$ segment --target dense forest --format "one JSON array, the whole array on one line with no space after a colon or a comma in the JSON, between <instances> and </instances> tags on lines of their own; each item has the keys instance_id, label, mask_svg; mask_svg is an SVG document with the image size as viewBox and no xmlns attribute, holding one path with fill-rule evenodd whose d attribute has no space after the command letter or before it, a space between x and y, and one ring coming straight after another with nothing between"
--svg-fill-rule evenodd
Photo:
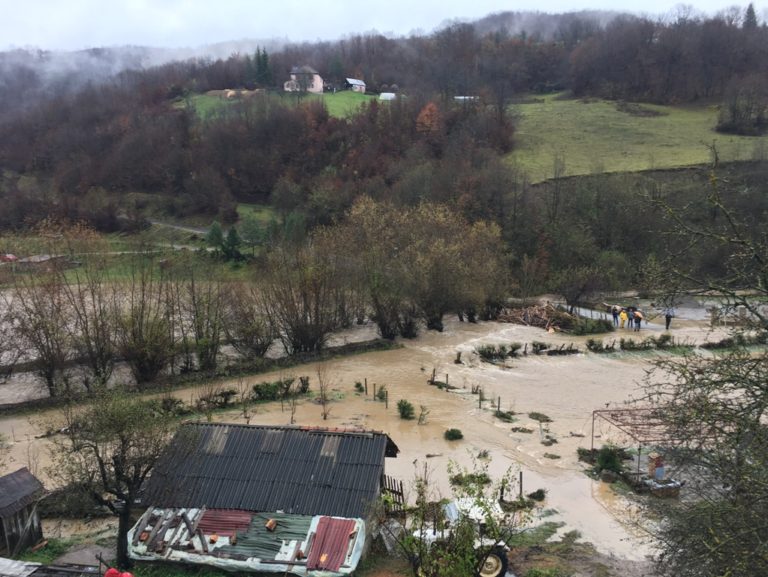
<instances>
[{"instance_id":1,"label":"dense forest","mask_svg":"<svg viewBox=\"0 0 768 577\"><path fill-rule=\"evenodd\" d=\"M706 170L683 180L672 174L556 178L534 187L505 157L515 147L515 118L510 105L525 95L558 91L566 97L597 97L661 103L707 102L721 105L721 129L756 134L764 128L768 88L768 27L759 23L751 6L705 18L681 9L675 18L659 21L624 14L578 13L554 16L501 13L474 23L453 23L429 35L394 38L371 34L330 42L294 44L269 53L263 49L222 59L175 61L149 68L133 68L134 59L116 63L113 51L100 55L121 72L109 76L104 65L82 82L73 74L65 82L33 64L43 56L11 54L0 58L0 101L11 103L0 120L0 229L23 229L47 217L84 222L101 231L134 230L146 225L145 216L185 217L198 214L230 224L237 219L236 203L253 202L272 206L279 225L302 238L317 227L339 224L360 196L406 209L427 202L444 206L469 223L487 221L497 226L522 292L564 288L577 277L582 287L613 288L637 282L649 259L671 244L663 235L660 216L648 208L660 198L691 204L710 187ZM404 96L388 103L371 100L346 117L331 116L321 99L282 95L282 84L296 64L316 67L331 88L343 88L345 77L365 78L370 92L391 91ZM741 197L728 197L743 218L763 224L761 164L746 168L721 185L731 190L743 185ZM189 102L194 94L233 88L264 89L204 117ZM711 251L703 250L694 260L703 271L718 268Z\"/></svg>"}]
</instances>

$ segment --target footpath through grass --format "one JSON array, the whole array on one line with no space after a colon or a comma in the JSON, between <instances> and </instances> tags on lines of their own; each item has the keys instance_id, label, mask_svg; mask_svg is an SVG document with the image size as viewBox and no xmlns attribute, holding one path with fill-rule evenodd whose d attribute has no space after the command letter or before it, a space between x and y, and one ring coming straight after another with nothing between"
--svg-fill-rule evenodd
<instances>
[{"instance_id":1,"label":"footpath through grass","mask_svg":"<svg viewBox=\"0 0 768 577\"><path fill-rule=\"evenodd\" d=\"M623 111L617 102L600 100L559 99L557 95L547 95L513 106L519 117L517 122L516 147L508 158L527 173L533 183L553 177L556 157L564 162L564 176L683 167L711 162L711 153L708 147L715 143L721 161L763 159L768 157L768 137L744 137L721 134L714 131L718 112L714 106L669 106L628 104Z\"/></svg>"}]
</instances>

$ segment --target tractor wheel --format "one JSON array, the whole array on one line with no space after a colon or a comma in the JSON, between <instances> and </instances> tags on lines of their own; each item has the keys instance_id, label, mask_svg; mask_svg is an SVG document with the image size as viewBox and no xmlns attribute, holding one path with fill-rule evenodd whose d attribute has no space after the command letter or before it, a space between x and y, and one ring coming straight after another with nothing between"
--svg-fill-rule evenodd
<instances>
[{"instance_id":1,"label":"tractor wheel","mask_svg":"<svg viewBox=\"0 0 768 577\"><path fill-rule=\"evenodd\" d=\"M506 574L508 566L508 558L505 550L500 548L496 548L488 554L479 572L479 577L501 577Z\"/></svg>"}]
</instances>

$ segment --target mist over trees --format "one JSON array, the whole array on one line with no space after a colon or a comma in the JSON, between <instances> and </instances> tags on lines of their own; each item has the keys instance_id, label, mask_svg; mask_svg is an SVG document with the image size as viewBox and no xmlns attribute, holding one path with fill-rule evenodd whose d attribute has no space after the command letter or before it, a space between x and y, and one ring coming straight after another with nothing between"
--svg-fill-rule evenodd
<instances>
[{"instance_id":1,"label":"mist over trees","mask_svg":"<svg viewBox=\"0 0 768 577\"><path fill-rule=\"evenodd\" d=\"M333 42L290 44L276 50L258 49L224 58L177 61L146 69L126 69L108 79L71 90L44 90L32 67L4 68L2 90L37 90L37 97L0 119L0 229L23 229L51 215L65 221L81 221L100 231L141 229L147 214L177 218L200 215L229 225L237 219L236 202L255 202L271 206L276 218L264 238L305 240L313 229L345 223L361 196L406 212L427 203L447 207L470 225L484 220L495 225L522 294L553 288L580 298L583 291L608 290L638 281L646 259L667 249L656 214L648 210L644 197L669 193L650 177L594 176L574 180L561 178L564 159L554 159L553 180L533 186L504 156L515 147L515 119L509 104L526 94L564 90L580 95L674 103L722 101L720 130L755 134L765 127L768 30L750 10L729 10L708 18L682 9L665 21L603 12L554 15L495 14L476 23L451 23L431 34L397 38L365 33ZM364 78L372 91L393 90L405 96L387 103L371 100L343 119L331 115L321 100L279 97L291 66L307 64L321 71L330 86L341 88L346 77ZM209 90L264 89L208 114L199 114L188 98ZM705 251L688 254L699 270L716 271L718 261ZM403 334L385 298L378 315L389 318L381 332ZM742 211L762 205L759 181L750 187ZM675 192L695 205L695 190L675 178ZM755 166L742 179L751 182L763 169Z\"/></svg>"}]
</instances>

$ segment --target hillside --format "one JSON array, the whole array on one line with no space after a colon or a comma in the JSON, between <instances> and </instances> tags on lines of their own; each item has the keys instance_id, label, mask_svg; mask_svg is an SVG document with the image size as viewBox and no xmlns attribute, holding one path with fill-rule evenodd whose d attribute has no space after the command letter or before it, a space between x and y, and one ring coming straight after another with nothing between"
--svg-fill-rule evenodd
<instances>
[{"instance_id":1,"label":"hillside","mask_svg":"<svg viewBox=\"0 0 768 577\"><path fill-rule=\"evenodd\" d=\"M517 115L516 148L507 158L527 174L532 183L554 177L554 165L556 157L564 161L564 176L675 168L711 162L711 147L714 141L721 161L762 160L768 151L768 137L750 137L721 134L714 131L718 111L716 107L707 105L671 106L626 104L597 99L564 99L555 94L529 99L513 107Z\"/></svg>"}]
</instances>

